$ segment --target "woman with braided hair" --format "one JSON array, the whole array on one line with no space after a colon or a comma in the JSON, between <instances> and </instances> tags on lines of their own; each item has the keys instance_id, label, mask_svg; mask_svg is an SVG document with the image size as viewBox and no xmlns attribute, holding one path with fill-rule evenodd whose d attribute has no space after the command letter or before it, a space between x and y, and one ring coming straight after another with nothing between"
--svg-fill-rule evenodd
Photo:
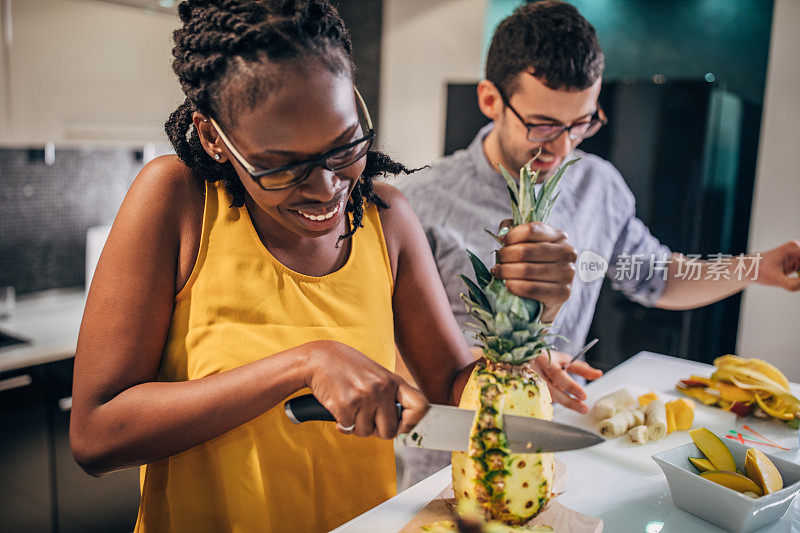
<instances>
[{"instance_id":1,"label":"woman with braided hair","mask_svg":"<svg viewBox=\"0 0 800 533\"><path fill-rule=\"evenodd\" d=\"M142 493L136 532L257 532L327 531L394 495L396 480L392 438L417 424L430 402L454 403L468 375L472 358L453 317L422 230L402 194L373 178L406 169L370 148L374 134L365 104L353 85L349 35L333 6L322 0L186 0L178 6L183 26L174 33L174 68L187 99L169 118L165 128L177 154L150 161L136 178L120 210L96 270L87 302L76 354L71 433L72 451L83 468L95 475L131 466L142 466ZM287 398L311 391L338 421L291 425L280 406ZM392 373L397 345L425 396ZM405 407L398 422L395 401Z\"/></svg>"}]
</instances>

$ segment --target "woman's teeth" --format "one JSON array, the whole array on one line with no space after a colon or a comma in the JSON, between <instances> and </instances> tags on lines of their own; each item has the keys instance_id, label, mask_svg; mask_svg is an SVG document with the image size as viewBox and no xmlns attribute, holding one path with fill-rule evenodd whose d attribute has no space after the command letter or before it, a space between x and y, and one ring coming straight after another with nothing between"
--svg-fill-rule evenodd
<instances>
[{"instance_id":1,"label":"woman's teeth","mask_svg":"<svg viewBox=\"0 0 800 533\"><path fill-rule=\"evenodd\" d=\"M556 158L553 156L538 156L537 160L542 163L551 163Z\"/></svg>"},{"instance_id":2,"label":"woman's teeth","mask_svg":"<svg viewBox=\"0 0 800 533\"><path fill-rule=\"evenodd\" d=\"M327 220L331 218L339 212L341 203L337 205L331 211L323 215L316 215L308 213L298 210L298 214L299 213L304 217L310 220L316 221L320 221Z\"/></svg>"}]
</instances>

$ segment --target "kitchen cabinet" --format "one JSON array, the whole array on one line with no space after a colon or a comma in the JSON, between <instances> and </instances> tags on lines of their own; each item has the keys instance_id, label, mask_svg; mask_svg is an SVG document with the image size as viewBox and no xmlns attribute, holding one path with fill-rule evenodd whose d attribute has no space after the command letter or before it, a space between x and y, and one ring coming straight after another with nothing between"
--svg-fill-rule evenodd
<instances>
[{"instance_id":1,"label":"kitchen cabinet","mask_svg":"<svg viewBox=\"0 0 800 533\"><path fill-rule=\"evenodd\" d=\"M133 145L164 141L163 122L182 99L179 85L171 70L171 34L180 22L176 14L153 12L118 4L85 0L2 0L3 26L2 52L0 59L0 144L37 146L49 141L58 144L111 143Z\"/></svg>"},{"instance_id":2,"label":"kitchen cabinet","mask_svg":"<svg viewBox=\"0 0 800 533\"><path fill-rule=\"evenodd\" d=\"M116 472L100 478L91 477L79 467L72 456L69 439L73 358L0 374L0 493L0 531L11 533L24 532L90 533L100 531L107 533L130 533L135 525L139 499L139 470L135 468Z\"/></svg>"},{"instance_id":3,"label":"kitchen cabinet","mask_svg":"<svg viewBox=\"0 0 800 533\"><path fill-rule=\"evenodd\" d=\"M6 533L50 531L53 527L52 515L53 501L50 480L52 469L52 456L50 451L45 390L45 368L41 366L0 373L0 529Z\"/></svg>"},{"instance_id":4,"label":"kitchen cabinet","mask_svg":"<svg viewBox=\"0 0 800 533\"><path fill-rule=\"evenodd\" d=\"M73 358L48 364L48 408L52 418L54 469L58 533L85 533L99 531L110 533L132 531L137 517L139 498L139 470L135 468L112 473L100 478L91 477L81 469L72 456L69 440L69 418L71 406Z\"/></svg>"}]
</instances>

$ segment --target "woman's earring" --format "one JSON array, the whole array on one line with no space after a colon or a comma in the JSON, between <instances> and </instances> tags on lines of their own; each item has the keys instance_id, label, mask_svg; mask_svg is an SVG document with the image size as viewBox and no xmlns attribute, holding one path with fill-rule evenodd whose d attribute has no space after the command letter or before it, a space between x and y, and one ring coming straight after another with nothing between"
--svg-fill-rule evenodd
<instances>
[{"instance_id":1,"label":"woman's earring","mask_svg":"<svg viewBox=\"0 0 800 533\"><path fill-rule=\"evenodd\" d=\"M221 157L222 156L218 153L217 152L214 156L214 158L216 161L220 161Z\"/></svg>"}]
</instances>

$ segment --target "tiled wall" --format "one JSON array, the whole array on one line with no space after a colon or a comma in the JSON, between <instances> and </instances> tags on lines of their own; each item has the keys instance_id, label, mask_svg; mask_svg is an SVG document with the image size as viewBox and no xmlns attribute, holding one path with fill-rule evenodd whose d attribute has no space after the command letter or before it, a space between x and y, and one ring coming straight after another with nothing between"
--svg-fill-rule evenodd
<instances>
[{"instance_id":1,"label":"tiled wall","mask_svg":"<svg viewBox=\"0 0 800 533\"><path fill-rule=\"evenodd\" d=\"M53 288L84 286L85 242L86 230L91 226L111 223L128 187L143 164L130 149L57 149L54 165L48 166L43 162L43 150L0 149L0 287L14 285L18 294ZM352 35L355 62L357 67L356 82L369 107L373 120L378 128L382 3L371 0L344 0L338 3L340 12Z\"/></svg>"},{"instance_id":2,"label":"tiled wall","mask_svg":"<svg viewBox=\"0 0 800 533\"><path fill-rule=\"evenodd\" d=\"M48 167L43 160L43 150L0 149L0 286L14 286L18 294L63 287L83 287L84 279L86 230L92 226L111 223L134 177L142 165L140 154L127 149L97 149L56 149L54 165Z\"/></svg>"}]
</instances>

